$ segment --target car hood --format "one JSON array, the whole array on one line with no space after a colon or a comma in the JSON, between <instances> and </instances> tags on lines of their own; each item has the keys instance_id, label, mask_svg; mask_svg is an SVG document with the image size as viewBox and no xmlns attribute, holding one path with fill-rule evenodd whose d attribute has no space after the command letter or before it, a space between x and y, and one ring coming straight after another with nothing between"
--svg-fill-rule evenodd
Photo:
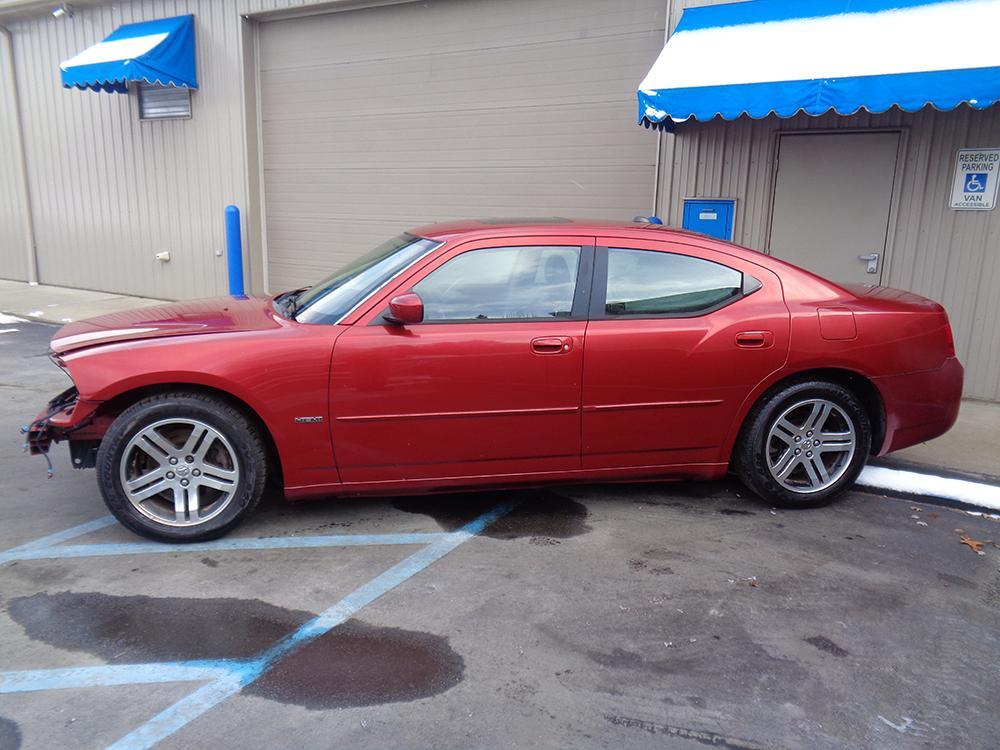
<instances>
[{"instance_id":1,"label":"car hood","mask_svg":"<svg viewBox=\"0 0 1000 750\"><path fill-rule=\"evenodd\" d=\"M51 348L57 354L101 344L170 336L220 333L266 329L281 327L268 297L221 297L217 298L188 301L113 313L71 323L61 328L52 339Z\"/></svg>"}]
</instances>

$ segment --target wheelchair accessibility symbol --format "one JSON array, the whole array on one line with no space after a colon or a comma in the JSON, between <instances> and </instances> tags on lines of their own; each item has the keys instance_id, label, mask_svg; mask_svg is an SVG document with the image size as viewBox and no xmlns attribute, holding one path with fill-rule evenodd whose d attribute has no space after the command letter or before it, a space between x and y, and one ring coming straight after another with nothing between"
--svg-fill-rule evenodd
<instances>
[{"instance_id":1,"label":"wheelchair accessibility symbol","mask_svg":"<svg viewBox=\"0 0 1000 750\"><path fill-rule=\"evenodd\" d=\"M978 193L986 191L987 173L976 173L967 173L965 177L964 192L969 193Z\"/></svg>"}]
</instances>

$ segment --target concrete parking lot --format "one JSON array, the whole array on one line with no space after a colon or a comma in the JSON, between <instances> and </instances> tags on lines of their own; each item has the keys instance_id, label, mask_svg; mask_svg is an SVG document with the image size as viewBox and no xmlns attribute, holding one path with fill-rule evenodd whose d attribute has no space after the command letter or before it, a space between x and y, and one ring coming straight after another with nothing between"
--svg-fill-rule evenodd
<instances>
[{"instance_id":1,"label":"concrete parking lot","mask_svg":"<svg viewBox=\"0 0 1000 750\"><path fill-rule=\"evenodd\" d=\"M22 455L17 431L67 380L45 357L51 327L13 322L0 326L0 421L0 748L159 747L653 748L991 748L1000 733L1000 548L1000 524L958 511L856 492L830 508L801 512L776 511L748 496L736 483L579 486L517 492L319 502L294 507L271 497L256 516L224 541L196 547L162 547L108 523L92 472L75 472L62 445L54 449L55 477L46 480L44 461ZM986 542L980 556L959 540L962 534Z\"/></svg>"}]
</instances>

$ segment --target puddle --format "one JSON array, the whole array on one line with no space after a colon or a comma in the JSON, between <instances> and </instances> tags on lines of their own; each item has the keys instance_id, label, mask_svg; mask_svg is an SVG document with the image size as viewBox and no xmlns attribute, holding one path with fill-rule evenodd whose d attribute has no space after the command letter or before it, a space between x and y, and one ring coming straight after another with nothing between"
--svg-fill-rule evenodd
<instances>
[{"instance_id":1,"label":"puddle","mask_svg":"<svg viewBox=\"0 0 1000 750\"><path fill-rule=\"evenodd\" d=\"M447 637L420 632L371 625L352 619L292 653L244 689L245 693L317 710L376 705L395 702L406 702L437 695L458 684L464 676L464 659L450 647Z\"/></svg>"},{"instance_id":2,"label":"puddle","mask_svg":"<svg viewBox=\"0 0 1000 750\"><path fill-rule=\"evenodd\" d=\"M237 658L249 658L259 654L314 615L309 612L285 609L256 600L165 598L63 592L12 599L7 606L8 615L32 638L62 649L91 652L110 663ZM464 674L464 659L451 648L447 638L421 632L373 626L353 619L293 652L244 689L247 693L316 710L409 701L442 693L460 682ZM20 747L20 732L16 723L0 717L0 750Z\"/></svg>"},{"instance_id":3,"label":"puddle","mask_svg":"<svg viewBox=\"0 0 1000 750\"><path fill-rule=\"evenodd\" d=\"M517 508L486 528L480 535L505 540L527 537L552 540L573 537L589 532L591 528L586 522L588 511L583 504L548 490L503 493L491 492L439 495L399 498L392 503L395 508L402 511L427 515L433 518L440 527L448 531L454 531L504 501L521 501Z\"/></svg>"},{"instance_id":4,"label":"puddle","mask_svg":"<svg viewBox=\"0 0 1000 750\"><path fill-rule=\"evenodd\" d=\"M0 750L17 750L21 747L22 737L19 725L12 720L0 716Z\"/></svg>"},{"instance_id":5,"label":"puddle","mask_svg":"<svg viewBox=\"0 0 1000 750\"><path fill-rule=\"evenodd\" d=\"M7 605L8 614L33 639L67 650L89 652L111 663L126 663L155 660L242 658L255 656L313 616L310 612L285 609L256 600L229 598L205 599L137 596L113 596L100 593L63 593L40 593L10 600Z\"/></svg>"}]
</instances>

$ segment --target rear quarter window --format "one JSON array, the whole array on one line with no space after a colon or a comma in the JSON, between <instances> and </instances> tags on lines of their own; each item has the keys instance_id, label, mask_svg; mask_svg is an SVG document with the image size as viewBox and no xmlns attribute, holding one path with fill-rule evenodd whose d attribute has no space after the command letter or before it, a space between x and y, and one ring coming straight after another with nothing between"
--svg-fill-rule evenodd
<instances>
[{"instance_id":1,"label":"rear quarter window","mask_svg":"<svg viewBox=\"0 0 1000 750\"><path fill-rule=\"evenodd\" d=\"M624 248L608 248L607 286L604 307L604 316L683 316L708 312L726 305L744 295L744 275L739 271L715 262L684 255L653 250L640 250Z\"/></svg>"}]
</instances>

